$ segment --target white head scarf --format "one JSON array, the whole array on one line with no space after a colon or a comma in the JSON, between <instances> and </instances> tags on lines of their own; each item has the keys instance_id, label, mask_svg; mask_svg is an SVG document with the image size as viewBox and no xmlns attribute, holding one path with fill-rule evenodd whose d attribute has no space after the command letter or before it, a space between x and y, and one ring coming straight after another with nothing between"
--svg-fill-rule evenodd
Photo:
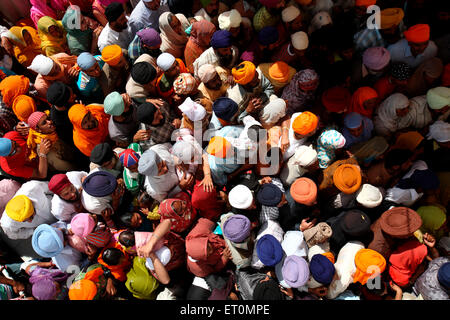
<instances>
[{"instance_id":1,"label":"white head scarf","mask_svg":"<svg viewBox=\"0 0 450 320\"><path fill-rule=\"evenodd\" d=\"M286 113L286 102L282 99L274 95L271 95L269 100L271 101L261 110L260 115L260 120L266 124L270 125L273 124L277 123L280 119L284 117Z\"/></svg>"},{"instance_id":2,"label":"white head scarf","mask_svg":"<svg viewBox=\"0 0 450 320\"><path fill-rule=\"evenodd\" d=\"M218 18L219 27L221 30L225 30L229 31L231 27L232 28L235 28L239 27L242 21L242 18L240 14L236 9L232 9L232 10L221 13Z\"/></svg>"},{"instance_id":3,"label":"white head scarf","mask_svg":"<svg viewBox=\"0 0 450 320\"><path fill-rule=\"evenodd\" d=\"M159 20L159 26L161 31L160 35L162 41L160 49L163 52L167 52L172 54L176 58L182 58L184 54L184 49L188 40L188 36L184 32L181 35L175 32L170 25L169 15L170 16L174 14L170 12L165 12L160 15ZM181 24L181 29L184 30L189 27L189 22L183 14L175 14Z\"/></svg>"},{"instance_id":4,"label":"white head scarf","mask_svg":"<svg viewBox=\"0 0 450 320\"><path fill-rule=\"evenodd\" d=\"M429 128L429 133L427 137L429 139L433 139L437 141L438 142L444 143L450 141L450 123L445 122L441 120L439 120L430 125Z\"/></svg>"}]
</instances>

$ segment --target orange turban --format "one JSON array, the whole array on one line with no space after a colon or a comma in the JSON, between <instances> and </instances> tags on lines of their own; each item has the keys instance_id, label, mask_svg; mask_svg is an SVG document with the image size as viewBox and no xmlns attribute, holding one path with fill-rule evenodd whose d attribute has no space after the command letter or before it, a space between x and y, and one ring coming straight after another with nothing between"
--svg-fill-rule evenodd
<instances>
[{"instance_id":1,"label":"orange turban","mask_svg":"<svg viewBox=\"0 0 450 320\"><path fill-rule=\"evenodd\" d=\"M28 118L31 114L37 110L36 105L34 99L26 95L18 95L14 100L13 105L12 107L13 111L19 120L22 121L27 122Z\"/></svg>"},{"instance_id":2,"label":"orange turban","mask_svg":"<svg viewBox=\"0 0 450 320\"><path fill-rule=\"evenodd\" d=\"M411 151L415 151L415 150L424 139L424 137L417 131L409 131L411 132L406 132L399 135L394 146L394 148L405 149L407 149Z\"/></svg>"},{"instance_id":3,"label":"orange turban","mask_svg":"<svg viewBox=\"0 0 450 320\"><path fill-rule=\"evenodd\" d=\"M211 139L207 148L207 153L219 158L226 158L229 153L231 152L232 148L232 146L230 142L228 142L225 138L218 136L216 136Z\"/></svg>"},{"instance_id":4,"label":"orange turban","mask_svg":"<svg viewBox=\"0 0 450 320\"><path fill-rule=\"evenodd\" d=\"M93 300L97 293L97 288L96 284L92 281L90 280L86 280L82 279L82 280L77 281L72 284L69 289L68 295L70 300Z\"/></svg>"},{"instance_id":5,"label":"orange turban","mask_svg":"<svg viewBox=\"0 0 450 320\"><path fill-rule=\"evenodd\" d=\"M363 6L367 8L368 7L372 5L375 5L377 1L375 0L356 0L355 2L355 6Z\"/></svg>"},{"instance_id":6,"label":"orange turban","mask_svg":"<svg viewBox=\"0 0 450 320\"><path fill-rule=\"evenodd\" d=\"M404 11L400 8L389 8L382 10L380 14L381 16L381 29L388 29L394 26L396 26L400 24L404 17Z\"/></svg>"},{"instance_id":7,"label":"orange turban","mask_svg":"<svg viewBox=\"0 0 450 320\"><path fill-rule=\"evenodd\" d=\"M120 46L113 44L115 45L109 45L105 47L104 48L102 52L102 58L108 65L115 66L119 63L123 55L122 50Z\"/></svg>"},{"instance_id":8,"label":"orange turban","mask_svg":"<svg viewBox=\"0 0 450 320\"><path fill-rule=\"evenodd\" d=\"M26 77L22 75L13 75L7 77L0 82L0 91L3 97L3 101L7 106L11 107L15 98L20 95L26 94L29 90L30 80Z\"/></svg>"},{"instance_id":9,"label":"orange turban","mask_svg":"<svg viewBox=\"0 0 450 320\"><path fill-rule=\"evenodd\" d=\"M385 270L386 266L386 260L381 254L374 250L370 249L360 249L355 256L355 261L356 271L353 277L353 283L359 282L363 285L365 285L369 278L374 278L380 274Z\"/></svg>"},{"instance_id":10,"label":"orange turban","mask_svg":"<svg viewBox=\"0 0 450 320\"><path fill-rule=\"evenodd\" d=\"M350 164L343 164L336 169L333 175L333 181L335 185L338 189L346 194L352 194L360 188L362 180L360 168L358 166Z\"/></svg>"},{"instance_id":11,"label":"orange turban","mask_svg":"<svg viewBox=\"0 0 450 320\"><path fill-rule=\"evenodd\" d=\"M351 97L351 92L346 88L337 86L328 89L323 93L321 99L322 103L328 111L338 113L345 112L350 105Z\"/></svg>"},{"instance_id":12,"label":"orange turban","mask_svg":"<svg viewBox=\"0 0 450 320\"><path fill-rule=\"evenodd\" d=\"M275 80L279 82L287 82L289 79L289 65L283 61L279 61L274 63L269 67L269 76Z\"/></svg>"},{"instance_id":13,"label":"orange turban","mask_svg":"<svg viewBox=\"0 0 450 320\"><path fill-rule=\"evenodd\" d=\"M303 177L297 179L291 186L290 193L293 199L298 203L308 205L312 205L315 201L317 197L317 187L314 181L308 178Z\"/></svg>"},{"instance_id":14,"label":"orange turban","mask_svg":"<svg viewBox=\"0 0 450 320\"><path fill-rule=\"evenodd\" d=\"M367 87L361 87L356 90L353 94L351 100L350 107L347 111L347 113L355 112L360 114L369 118L371 118L374 110L369 110L364 107L364 102L371 99L378 98L378 93L373 88L369 87L365 86Z\"/></svg>"},{"instance_id":15,"label":"orange turban","mask_svg":"<svg viewBox=\"0 0 450 320\"><path fill-rule=\"evenodd\" d=\"M255 65L251 62L249 61L245 61L241 63L236 67L232 69L232 74L236 83L244 85L247 84L252 81L255 75L256 71Z\"/></svg>"},{"instance_id":16,"label":"orange turban","mask_svg":"<svg viewBox=\"0 0 450 320\"><path fill-rule=\"evenodd\" d=\"M417 24L415 25L410 27L408 30L404 31L404 35L406 39L408 42L417 43L422 43L428 41L430 37L430 28L428 24Z\"/></svg>"},{"instance_id":17,"label":"orange turban","mask_svg":"<svg viewBox=\"0 0 450 320\"><path fill-rule=\"evenodd\" d=\"M300 115L295 118L292 127L295 133L297 133L301 135L306 135L312 132L317 128L318 122L318 117L314 114L308 111L304 112L303 111Z\"/></svg>"},{"instance_id":18,"label":"orange turban","mask_svg":"<svg viewBox=\"0 0 450 320\"><path fill-rule=\"evenodd\" d=\"M326 252L321 254L323 255L327 258L334 264L335 262L335 258L332 252Z\"/></svg>"}]
</instances>

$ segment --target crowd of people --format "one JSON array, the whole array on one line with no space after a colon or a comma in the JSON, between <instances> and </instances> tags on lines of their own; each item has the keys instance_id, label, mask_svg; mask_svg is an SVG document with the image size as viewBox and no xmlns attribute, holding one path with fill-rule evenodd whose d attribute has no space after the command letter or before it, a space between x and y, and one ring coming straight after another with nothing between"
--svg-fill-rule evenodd
<instances>
[{"instance_id":1,"label":"crowd of people","mask_svg":"<svg viewBox=\"0 0 450 320\"><path fill-rule=\"evenodd\" d=\"M0 300L450 300L450 240L448 211L450 207L450 0L37 0L16 0L14 5L1 9L0 25Z\"/></svg>"}]
</instances>

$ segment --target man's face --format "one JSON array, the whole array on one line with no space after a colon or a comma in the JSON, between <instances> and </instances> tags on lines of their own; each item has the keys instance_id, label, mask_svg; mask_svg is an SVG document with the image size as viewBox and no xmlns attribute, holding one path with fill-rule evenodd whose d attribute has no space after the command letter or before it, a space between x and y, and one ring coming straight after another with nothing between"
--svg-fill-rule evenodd
<instances>
[{"instance_id":1,"label":"man's face","mask_svg":"<svg viewBox=\"0 0 450 320\"><path fill-rule=\"evenodd\" d=\"M168 172L168 168L166 163L167 162L163 160L162 162L161 160L161 162L157 164L158 170L158 176L160 176L166 174Z\"/></svg>"},{"instance_id":2,"label":"man's face","mask_svg":"<svg viewBox=\"0 0 450 320\"><path fill-rule=\"evenodd\" d=\"M144 5L150 10L155 11L153 10L158 10L160 6L160 0L154 0L151 2L144 2Z\"/></svg>"},{"instance_id":3,"label":"man's face","mask_svg":"<svg viewBox=\"0 0 450 320\"><path fill-rule=\"evenodd\" d=\"M84 72L88 75L95 78L99 77L101 74L101 70L99 65L96 61L95 63L92 67L85 71Z\"/></svg>"},{"instance_id":4,"label":"man's face","mask_svg":"<svg viewBox=\"0 0 450 320\"><path fill-rule=\"evenodd\" d=\"M258 86L260 81L259 82L259 77L258 72L255 72L254 78L250 82L245 85L244 86L245 89L249 91L254 88Z\"/></svg>"},{"instance_id":5,"label":"man's face","mask_svg":"<svg viewBox=\"0 0 450 320\"><path fill-rule=\"evenodd\" d=\"M225 48L220 48L216 49L217 54L221 57L227 57L232 55L232 52L231 47L227 47Z\"/></svg>"},{"instance_id":6,"label":"man's face","mask_svg":"<svg viewBox=\"0 0 450 320\"><path fill-rule=\"evenodd\" d=\"M59 195L62 199L70 202L74 202L80 199L80 194L73 184L69 184L71 185L65 187L60 193Z\"/></svg>"},{"instance_id":7,"label":"man's face","mask_svg":"<svg viewBox=\"0 0 450 320\"><path fill-rule=\"evenodd\" d=\"M288 29L291 34L302 30L303 25L302 16L300 15L298 15L295 19L288 23L287 24Z\"/></svg>"},{"instance_id":8,"label":"man's face","mask_svg":"<svg viewBox=\"0 0 450 320\"><path fill-rule=\"evenodd\" d=\"M219 1L217 0L211 0L211 2L205 7L205 11L212 17L216 16L218 14L219 6Z\"/></svg>"},{"instance_id":9,"label":"man's face","mask_svg":"<svg viewBox=\"0 0 450 320\"><path fill-rule=\"evenodd\" d=\"M180 70L179 65L177 61L175 61L171 67L164 73L170 78L175 78L180 74Z\"/></svg>"},{"instance_id":10,"label":"man's face","mask_svg":"<svg viewBox=\"0 0 450 320\"><path fill-rule=\"evenodd\" d=\"M411 49L411 53L414 55L412 56L416 56L424 52L428 45L429 41L427 41L425 42L420 43L416 43L408 42L408 43Z\"/></svg>"},{"instance_id":11,"label":"man's face","mask_svg":"<svg viewBox=\"0 0 450 320\"><path fill-rule=\"evenodd\" d=\"M52 120L49 119L47 115L44 115L39 121L36 127L37 131L41 133L48 134L54 133L56 129L52 121Z\"/></svg>"},{"instance_id":12,"label":"man's face","mask_svg":"<svg viewBox=\"0 0 450 320\"><path fill-rule=\"evenodd\" d=\"M206 84L205 82L205 86L209 89L214 90L218 90L220 89L222 85L222 81L218 73L216 71L214 78L209 81Z\"/></svg>"},{"instance_id":13,"label":"man's face","mask_svg":"<svg viewBox=\"0 0 450 320\"><path fill-rule=\"evenodd\" d=\"M121 13L123 14L114 22L113 23L113 27L118 30L121 31L126 29L128 21L125 15L125 13Z\"/></svg>"},{"instance_id":14,"label":"man's face","mask_svg":"<svg viewBox=\"0 0 450 320\"><path fill-rule=\"evenodd\" d=\"M95 118L91 113L89 110L88 113L84 116L82 121L81 126L83 129L88 130L94 129L98 126L98 122Z\"/></svg>"},{"instance_id":15,"label":"man's face","mask_svg":"<svg viewBox=\"0 0 450 320\"><path fill-rule=\"evenodd\" d=\"M128 168L130 171L135 173L138 172L138 163L137 163L133 165L128 167Z\"/></svg>"},{"instance_id":16,"label":"man's face","mask_svg":"<svg viewBox=\"0 0 450 320\"><path fill-rule=\"evenodd\" d=\"M111 169L115 168L115 167L117 163L117 159L118 161L116 154L114 154L114 155L109 161L102 163L102 167L107 169Z\"/></svg>"},{"instance_id":17,"label":"man's face","mask_svg":"<svg viewBox=\"0 0 450 320\"><path fill-rule=\"evenodd\" d=\"M239 35L240 31L240 26L238 27L230 28L229 32L231 33L232 37L236 38Z\"/></svg>"},{"instance_id":18,"label":"man's face","mask_svg":"<svg viewBox=\"0 0 450 320\"><path fill-rule=\"evenodd\" d=\"M160 110L158 109L157 109L154 114L154 116L153 120L151 124L153 126L157 126L161 124L162 124L162 119L163 121L164 117Z\"/></svg>"}]
</instances>

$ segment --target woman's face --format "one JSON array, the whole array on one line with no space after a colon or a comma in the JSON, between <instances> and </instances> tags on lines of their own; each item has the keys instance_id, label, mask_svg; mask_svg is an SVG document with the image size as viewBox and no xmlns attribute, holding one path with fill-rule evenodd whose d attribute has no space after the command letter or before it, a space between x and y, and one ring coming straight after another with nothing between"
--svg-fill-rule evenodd
<instances>
[{"instance_id":1,"label":"woman's face","mask_svg":"<svg viewBox=\"0 0 450 320\"><path fill-rule=\"evenodd\" d=\"M48 30L49 34L54 37L57 38L61 38L62 36L62 30L56 26L54 25L53 25L48 28Z\"/></svg>"},{"instance_id":2,"label":"woman's face","mask_svg":"<svg viewBox=\"0 0 450 320\"><path fill-rule=\"evenodd\" d=\"M131 218L130 223L132 228L137 228L141 226L142 222L142 218L140 214L136 212L135 212Z\"/></svg>"},{"instance_id":3,"label":"woman's face","mask_svg":"<svg viewBox=\"0 0 450 320\"><path fill-rule=\"evenodd\" d=\"M362 134L363 130L363 124L362 124L357 128L348 128L349 131L353 136L358 137Z\"/></svg>"},{"instance_id":4,"label":"woman's face","mask_svg":"<svg viewBox=\"0 0 450 320\"><path fill-rule=\"evenodd\" d=\"M365 109L368 110L373 110L377 107L378 103L378 99L376 98L372 98L372 99L365 100L363 104Z\"/></svg>"},{"instance_id":5,"label":"woman's face","mask_svg":"<svg viewBox=\"0 0 450 320\"><path fill-rule=\"evenodd\" d=\"M83 119L81 125L82 128L86 130L90 130L95 128L98 126L98 122L96 118L92 115L90 111L83 117Z\"/></svg>"},{"instance_id":6,"label":"woman's face","mask_svg":"<svg viewBox=\"0 0 450 320\"><path fill-rule=\"evenodd\" d=\"M31 45L33 42L32 38L30 34L27 30L23 30L22 33L22 35L27 45Z\"/></svg>"},{"instance_id":7,"label":"woman's face","mask_svg":"<svg viewBox=\"0 0 450 320\"><path fill-rule=\"evenodd\" d=\"M89 21L85 16L81 15L81 19L80 28L81 31L86 31L88 29L89 25Z\"/></svg>"},{"instance_id":8,"label":"woman's face","mask_svg":"<svg viewBox=\"0 0 450 320\"><path fill-rule=\"evenodd\" d=\"M179 215L182 215L186 209L186 202L181 200L177 200L172 203L172 207L175 212Z\"/></svg>"},{"instance_id":9,"label":"woman's face","mask_svg":"<svg viewBox=\"0 0 450 320\"><path fill-rule=\"evenodd\" d=\"M317 88L318 84L318 80L316 79L308 82L300 83L299 84L300 89L306 92L313 91Z\"/></svg>"},{"instance_id":10,"label":"woman's face","mask_svg":"<svg viewBox=\"0 0 450 320\"><path fill-rule=\"evenodd\" d=\"M174 32L175 32L180 35L184 34L183 33L182 26L181 28L181 23L178 18L174 15L172 15L172 16L169 23Z\"/></svg>"}]
</instances>

